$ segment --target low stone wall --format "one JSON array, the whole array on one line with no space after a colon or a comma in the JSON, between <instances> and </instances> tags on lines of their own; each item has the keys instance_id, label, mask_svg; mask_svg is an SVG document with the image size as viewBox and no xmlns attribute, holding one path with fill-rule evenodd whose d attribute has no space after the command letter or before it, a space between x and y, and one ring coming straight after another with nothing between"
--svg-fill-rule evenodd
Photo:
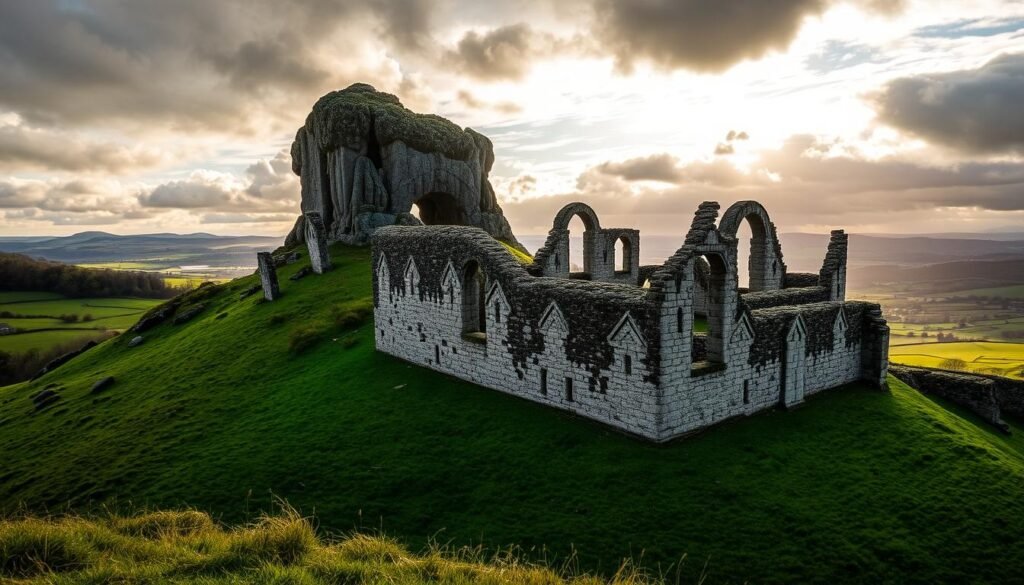
<instances>
[{"instance_id":1,"label":"low stone wall","mask_svg":"<svg viewBox=\"0 0 1024 585\"><path fill-rule=\"evenodd\" d=\"M784 283L784 288L803 288L817 286L819 285L819 275L815 273L786 273Z\"/></svg>"},{"instance_id":2,"label":"low stone wall","mask_svg":"<svg viewBox=\"0 0 1024 585\"><path fill-rule=\"evenodd\" d=\"M967 408L974 412L1004 432L1009 432L1009 427L1002 419L1003 413L1024 420L1024 382L1001 377L957 372L935 369L892 364L889 369L890 373L900 380L927 394L935 395Z\"/></svg>"},{"instance_id":3,"label":"low stone wall","mask_svg":"<svg viewBox=\"0 0 1024 585\"><path fill-rule=\"evenodd\" d=\"M825 288L817 286L799 288L790 288L779 290L747 293L741 296L748 309L755 309L808 304L829 301L829 292Z\"/></svg>"}]
</instances>

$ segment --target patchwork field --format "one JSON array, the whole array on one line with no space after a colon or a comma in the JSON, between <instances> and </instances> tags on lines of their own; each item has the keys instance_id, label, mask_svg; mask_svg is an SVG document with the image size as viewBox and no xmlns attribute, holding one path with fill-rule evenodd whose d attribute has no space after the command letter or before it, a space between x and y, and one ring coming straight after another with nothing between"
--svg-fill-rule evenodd
<instances>
[{"instance_id":1,"label":"patchwork field","mask_svg":"<svg viewBox=\"0 0 1024 585\"><path fill-rule=\"evenodd\" d=\"M155 299L111 298L70 299L54 293L22 292L1 292L0 297L0 323L5 323L16 329L17 333L0 336L0 351L16 354L31 351L43 351L59 345L68 344L104 336L112 332L120 332L132 326L144 312L163 301Z\"/></svg>"},{"instance_id":2,"label":"patchwork field","mask_svg":"<svg viewBox=\"0 0 1024 585\"><path fill-rule=\"evenodd\" d=\"M951 369L961 369L965 371L999 375L1024 379L1024 343L976 342L950 342L946 343L932 343L894 346L890 346L890 359L895 363L910 365ZM949 360L962 360L962 364Z\"/></svg>"},{"instance_id":3,"label":"patchwork field","mask_svg":"<svg viewBox=\"0 0 1024 585\"><path fill-rule=\"evenodd\" d=\"M977 289L958 291L950 294L950 296L957 297L996 297L1001 298L1024 299L1024 285L1017 285L1013 286Z\"/></svg>"}]
</instances>

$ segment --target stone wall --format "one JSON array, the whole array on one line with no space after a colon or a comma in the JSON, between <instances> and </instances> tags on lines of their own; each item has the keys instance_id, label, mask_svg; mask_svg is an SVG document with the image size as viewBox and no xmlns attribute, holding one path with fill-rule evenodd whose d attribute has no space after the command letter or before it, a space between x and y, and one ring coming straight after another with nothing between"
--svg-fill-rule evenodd
<instances>
[{"instance_id":1,"label":"stone wall","mask_svg":"<svg viewBox=\"0 0 1024 585\"><path fill-rule=\"evenodd\" d=\"M378 350L491 388L582 415L654 441L670 440L731 418L778 406L794 407L815 393L861 379L882 387L887 367L888 329L877 304L827 299L842 289L818 286L741 294L737 284L737 239L724 236L715 226L719 204L707 201L699 207L683 246L661 267L643 271L651 287L639 287L639 265L629 284L565 278L569 274L555 257L567 258L560 226L575 214L584 214L588 233L591 277L608 278L601 247L606 237L634 237L635 230L603 230L590 207L569 206L557 218L547 244L531 266L523 266L487 233L468 227L384 227L373 235L375 318ZM826 261L833 275L843 268L839 237ZM708 333L694 334L693 315L698 306L705 310ZM557 264L559 278L545 275Z\"/></svg>"},{"instance_id":2,"label":"stone wall","mask_svg":"<svg viewBox=\"0 0 1024 585\"><path fill-rule=\"evenodd\" d=\"M1024 421L1024 382L1002 377L892 364L888 371L898 379L924 393L937 396L969 409L1004 432L1009 432L1009 426L1002 420L1003 414Z\"/></svg>"},{"instance_id":3,"label":"stone wall","mask_svg":"<svg viewBox=\"0 0 1024 585\"><path fill-rule=\"evenodd\" d=\"M536 253L530 272L536 275L563 278L574 277L589 280L636 285L640 284L640 239L638 230L627 228L602 228L597 213L585 203L575 202L564 206L556 216L545 243ZM568 226L573 217L579 217L584 223L583 244L583 271L579 274L571 274L570 255L570 233ZM620 242L622 251L620 255L616 245ZM626 269L620 270L624 263Z\"/></svg>"},{"instance_id":4,"label":"stone wall","mask_svg":"<svg viewBox=\"0 0 1024 585\"><path fill-rule=\"evenodd\" d=\"M378 350L498 390L567 410L651 439L658 439L655 375L657 339L650 339L655 316L640 287L585 281L568 281L532 277L504 248L482 231L455 227L421 228L389 227L378 230L373 239L375 274L375 318ZM467 300L466 271L477 266L484 275L484 331L464 331Z\"/></svg>"}]
</instances>

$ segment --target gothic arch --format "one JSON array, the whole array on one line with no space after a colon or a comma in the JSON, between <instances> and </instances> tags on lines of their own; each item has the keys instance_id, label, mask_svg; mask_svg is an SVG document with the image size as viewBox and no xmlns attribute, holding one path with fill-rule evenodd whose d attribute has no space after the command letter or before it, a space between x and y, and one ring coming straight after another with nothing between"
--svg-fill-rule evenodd
<instances>
[{"instance_id":1,"label":"gothic arch","mask_svg":"<svg viewBox=\"0 0 1024 585\"><path fill-rule=\"evenodd\" d=\"M748 266L749 270L749 290L753 292L782 289L786 270L776 230L765 208L757 201L739 201L730 206L721 217L718 226L719 234L725 239L735 239L741 224L745 220L749 223L752 234Z\"/></svg>"},{"instance_id":2,"label":"gothic arch","mask_svg":"<svg viewBox=\"0 0 1024 585\"><path fill-rule=\"evenodd\" d=\"M587 204L580 202L574 202L564 206L556 215L553 222L552 230L567 230L569 223L574 216L579 216L583 222L586 231L596 231L601 229L600 223L596 212Z\"/></svg>"}]
</instances>

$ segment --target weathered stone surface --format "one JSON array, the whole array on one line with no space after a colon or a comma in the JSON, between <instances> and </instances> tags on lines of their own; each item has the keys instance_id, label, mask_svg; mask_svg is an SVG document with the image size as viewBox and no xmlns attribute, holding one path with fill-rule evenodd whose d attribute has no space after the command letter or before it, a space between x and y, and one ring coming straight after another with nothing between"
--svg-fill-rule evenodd
<instances>
[{"instance_id":1,"label":"weathered stone surface","mask_svg":"<svg viewBox=\"0 0 1024 585\"><path fill-rule=\"evenodd\" d=\"M131 339L128 344L128 347L132 348L136 347L140 345L144 342L144 338L140 335L141 336L136 336Z\"/></svg>"},{"instance_id":2,"label":"weathered stone surface","mask_svg":"<svg viewBox=\"0 0 1024 585\"><path fill-rule=\"evenodd\" d=\"M93 341L89 341L81 348L75 351L69 352L51 360L31 378L31 382L35 380L65 364L75 357L96 346L97 342Z\"/></svg>"},{"instance_id":3,"label":"weathered stone surface","mask_svg":"<svg viewBox=\"0 0 1024 585\"><path fill-rule=\"evenodd\" d=\"M243 290L239 294L239 300L244 299L261 290L262 286L261 284L255 284Z\"/></svg>"},{"instance_id":4,"label":"weathered stone surface","mask_svg":"<svg viewBox=\"0 0 1024 585\"><path fill-rule=\"evenodd\" d=\"M58 401L62 398L57 389L48 386L47 388L30 396L34 411L38 412Z\"/></svg>"},{"instance_id":5,"label":"weathered stone surface","mask_svg":"<svg viewBox=\"0 0 1024 585\"><path fill-rule=\"evenodd\" d=\"M890 365L889 371L898 379L924 393L934 395L969 409L997 428L1006 433L1010 433L1010 427L1002 420L1001 395L1005 394L1012 413L1015 405L1013 398L1020 400L1024 392L1024 383L1006 379L1003 385L991 377L927 368L898 365ZM1013 413L1019 416L1020 411Z\"/></svg>"},{"instance_id":6,"label":"weathered stone surface","mask_svg":"<svg viewBox=\"0 0 1024 585\"><path fill-rule=\"evenodd\" d=\"M519 246L498 204L488 177L494 162L493 146L490 140L475 131L460 128L442 117L414 113L402 106L397 97L378 91L366 84L355 84L344 90L329 93L319 100L297 133L291 149L294 172L301 177L302 211L321 213L328 240L363 245L377 227L395 223L417 205L426 224L476 225L502 241ZM306 237L304 224L298 221L285 241L290 244L300 243Z\"/></svg>"},{"instance_id":7,"label":"weathered stone surface","mask_svg":"<svg viewBox=\"0 0 1024 585\"><path fill-rule=\"evenodd\" d=\"M309 254L312 271L318 274L322 274L330 268L331 264L326 233L322 218L320 214L316 212L306 212L306 239L307 249ZM293 277L293 281L298 279Z\"/></svg>"},{"instance_id":8,"label":"weathered stone surface","mask_svg":"<svg viewBox=\"0 0 1024 585\"><path fill-rule=\"evenodd\" d=\"M605 256L605 246L621 239L639 243L637 230L602 228L592 208L577 202L559 212L545 246L526 267L487 233L467 226L383 226L372 236L376 349L481 385L575 413L655 441L670 440L731 418L779 406L796 407L809 395L859 380L882 389L888 366L888 327L877 304L844 300L842 288L823 284L742 294L737 284L738 241L733 232L722 233L715 223L720 205L709 201L700 205L684 243L662 266L613 271L614 255ZM731 215L729 231L754 212L766 240L754 242L774 264L759 261L748 268L765 271L762 287L785 285L781 251L771 242L771 221L761 207L747 202ZM574 215L583 217L585 278L569 274L567 224ZM830 246L825 263L833 275L846 269L839 236ZM694 313L701 308L709 328L704 334L694 332ZM649 279L649 289L638 286Z\"/></svg>"},{"instance_id":9,"label":"weathered stone surface","mask_svg":"<svg viewBox=\"0 0 1024 585\"><path fill-rule=\"evenodd\" d=\"M144 332L164 322L173 315L177 308L177 305L173 303L167 303L156 310L145 315L129 330L138 333Z\"/></svg>"},{"instance_id":10,"label":"weathered stone surface","mask_svg":"<svg viewBox=\"0 0 1024 585\"><path fill-rule=\"evenodd\" d=\"M298 262L302 257L301 253L297 251L292 251L287 253L281 254L273 257L273 263L275 267L280 267L292 264Z\"/></svg>"},{"instance_id":11,"label":"weathered stone surface","mask_svg":"<svg viewBox=\"0 0 1024 585\"><path fill-rule=\"evenodd\" d=\"M90 394L98 394L111 387L115 382L115 378L112 376L108 376L94 383L90 390Z\"/></svg>"},{"instance_id":12,"label":"weathered stone surface","mask_svg":"<svg viewBox=\"0 0 1024 585\"><path fill-rule=\"evenodd\" d=\"M182 311L175 316L172 322L175 325L179 325L188 322L207 308L205 303L201 303L192 306Z\"/></svg>"},{"instance_id":13,"label":"weathered stone surface","mask_svg":"<svg viewBox=\"0 0 1024 585\"><path fill-rule=\"evenodd\" d=\"M280 295L280 289L275 264L273 258L269 252L259 252L257 256L262 288L264 293L264 298L268 301L276 300Z\"/></svg>"}]
</instances>

